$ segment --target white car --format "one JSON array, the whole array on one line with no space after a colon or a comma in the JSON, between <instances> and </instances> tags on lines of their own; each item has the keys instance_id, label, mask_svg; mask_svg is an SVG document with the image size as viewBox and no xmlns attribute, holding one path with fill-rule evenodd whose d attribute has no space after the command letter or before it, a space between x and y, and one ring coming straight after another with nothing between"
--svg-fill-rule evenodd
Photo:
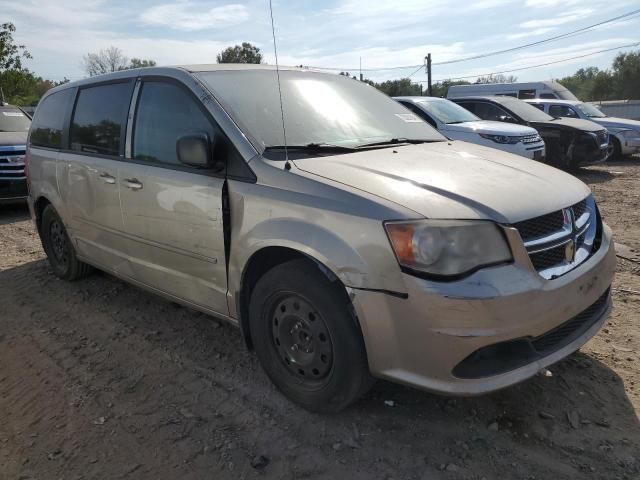
<instances>
[{"instance_id":1,"label":"white car","mask_svg":"<svg viewBox=\"0 0 640 480\"><path fill-rule=\"evenodd\" d=\"M532 99L534 100L525 100L554 117L560 117L579 118L589 120L606 128L610 135L610 142L613 146L614 150L614 156L629 155L640 153L640 121L622 118L610 117L603 113L596 107L590 104L578 101L560 100Z\"/></svg>"},{"instance_id":2,"label":"white car","mask_svg":"<svg viewBox=\"0 0 640 480\"><path fill-rule=\"evenodd\" d=\"M437 129L440 133L453 140L460 140L502 150L514 154L541 161L545 160L545 143L538 133L534 128L508 123L483 120L464 108L446 99L434 97L411 96L393 98Z\"/></svg>"}]
</instances>

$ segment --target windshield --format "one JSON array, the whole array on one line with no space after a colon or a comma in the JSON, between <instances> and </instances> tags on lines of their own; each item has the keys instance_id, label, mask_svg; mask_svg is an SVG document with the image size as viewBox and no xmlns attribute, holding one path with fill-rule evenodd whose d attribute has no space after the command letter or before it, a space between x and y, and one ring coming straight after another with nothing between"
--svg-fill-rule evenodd
<instances>
[{"instance_id":1,"label":"windshield","mask_svg":"<svg viewBox=\"0 0 640 480\"><path fill-rule=\"evenodd\" d=\"M444 137L421 119L401 105L369 85L344 76L302 71L280 70L280 76L287 144L292 147L313 144L325 144L346 147L353 147L396 139L436 141L446 141ZM263 148L281 146L284 142L276 70L257 70L203 72L198 74L247 136Z\"/></svg>"},{"instance_id":2,"label":"windshield","mask_svg":"<svg viewBox=\"0 0 640 480\"><path fill-rule=\"evenodd\" d=\"M597 108L589 104L584 103L580 103L576 105L579 110L583 113L590 118L603 118L607 116Z\"/></svg>"},{"instance_id":3,"label":"windshield","mask_svg":"<svg viewBox=\"0 0 640 480\"><path fill-rule=\"evenodd\" d=\"M31 123L30 119L21 111L17 109L0 109L0 132L24 132L28 131Z\"/></svg>"},{"instance_id":4,"label":"windshield","mask_svg":"<svg viewBox=\"0 0 640 480\"><path fill-rule=\"evenodd\" d=\"M554 118L535 107L521 100L508 97L499 97L496 101L525 121L529 122L544 121L552 121Z\"/></svg>"},{"instance_id":5,"label":"windshield","mask_svg":"<svg viewBox=\"0 0 640 480\"><path fill-rule=\"evenodd\" d=\"M427 100L418 102L418 106L442 123L449 124L460 123L479 120L481 119L466 109L453 102L446 100L439 100L431 101Z\"/></svg>"}]
</instances>

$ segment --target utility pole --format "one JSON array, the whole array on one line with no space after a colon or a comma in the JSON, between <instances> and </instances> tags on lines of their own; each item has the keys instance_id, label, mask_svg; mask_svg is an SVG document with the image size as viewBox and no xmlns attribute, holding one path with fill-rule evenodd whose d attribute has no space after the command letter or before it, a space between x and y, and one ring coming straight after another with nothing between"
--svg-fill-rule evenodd
<instances>
[{"instance_id":1,"label":"utility pole","mask_svg":"<svg viewBox=\"0 0 640 480\"><path fill-rule=\"evenodd\" d=\"M432 78L431 57L431 53L427 53L429 54L425 57L426 63L426 71L428 79L428 96L432 96Z\"/></svg>"},{"instance_id":2,"label":"utility pole","mask_svg":"<svg viewBox=\"0 0 640 480\"><path fill-rule=\"evenodd\" d=\"M360 67L359 67L360 69L359 78L361 82L363 81L362 66L362 60L360 56Z\"/></svg>"}]
</instances>

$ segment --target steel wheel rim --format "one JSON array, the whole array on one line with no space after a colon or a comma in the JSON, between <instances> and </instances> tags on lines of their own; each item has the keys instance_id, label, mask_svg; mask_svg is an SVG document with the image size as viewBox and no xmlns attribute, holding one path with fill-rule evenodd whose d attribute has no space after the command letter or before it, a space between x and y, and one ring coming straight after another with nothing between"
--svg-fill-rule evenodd
<instances>
[{"instance_id":1,"label":"steel wheel rim","mask_svg":"<svg viewBox=\"0 0 640 480\"><path fill-rule=\"evenodd\" d=\"M51 244L54 256L57 262L64 266L66 266L68 262L68 246L67 239L62 226L59 221L55 220L50 224L50 232Z\"/></svg>"},{"instance_id":2,"label":"steel wheel rim","mask_svg":"<svg viewBox=\"0 0 640 480\"><path fill-rule=\"evenodd\" d=\"M273 345L282 363L289 373L296 378L305 382L325 380L330 374L333 364L333 345L325 322L319 314L308 301L296 294L291 293L281 296L274 302L270 317Z\"/></svg>"}]
</instances>

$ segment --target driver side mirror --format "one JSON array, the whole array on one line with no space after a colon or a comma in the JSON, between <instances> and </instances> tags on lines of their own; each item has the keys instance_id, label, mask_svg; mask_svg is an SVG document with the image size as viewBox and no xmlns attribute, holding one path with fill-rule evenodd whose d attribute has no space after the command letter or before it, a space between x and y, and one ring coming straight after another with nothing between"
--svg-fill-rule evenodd
<instances>
[{"instance_id":1,"label":"driver side mirror","mask_svg":"<svg viewBox=\"0 0 640 480\"><path fill-rule=\"evenodd\" d=\"M508 115L500 115L497 119L501 122L513 123L514 121L513 117L512 117Z\"/></svg>"},{"instance_id":2,"label":"driver side mirror","mask_svg":"<svg viewBox=\"0 0 640 480\"><path fill-rule=\"evenodd\" d=\"M180 162L193 167L205 169L211 169L218 172L224 169L224 161L213 161L213 153L215 145L215 138L211 139L206 133L198 133L181 136L177 141L176 146L177 156Z\"/></svg>"}]
</instances>

